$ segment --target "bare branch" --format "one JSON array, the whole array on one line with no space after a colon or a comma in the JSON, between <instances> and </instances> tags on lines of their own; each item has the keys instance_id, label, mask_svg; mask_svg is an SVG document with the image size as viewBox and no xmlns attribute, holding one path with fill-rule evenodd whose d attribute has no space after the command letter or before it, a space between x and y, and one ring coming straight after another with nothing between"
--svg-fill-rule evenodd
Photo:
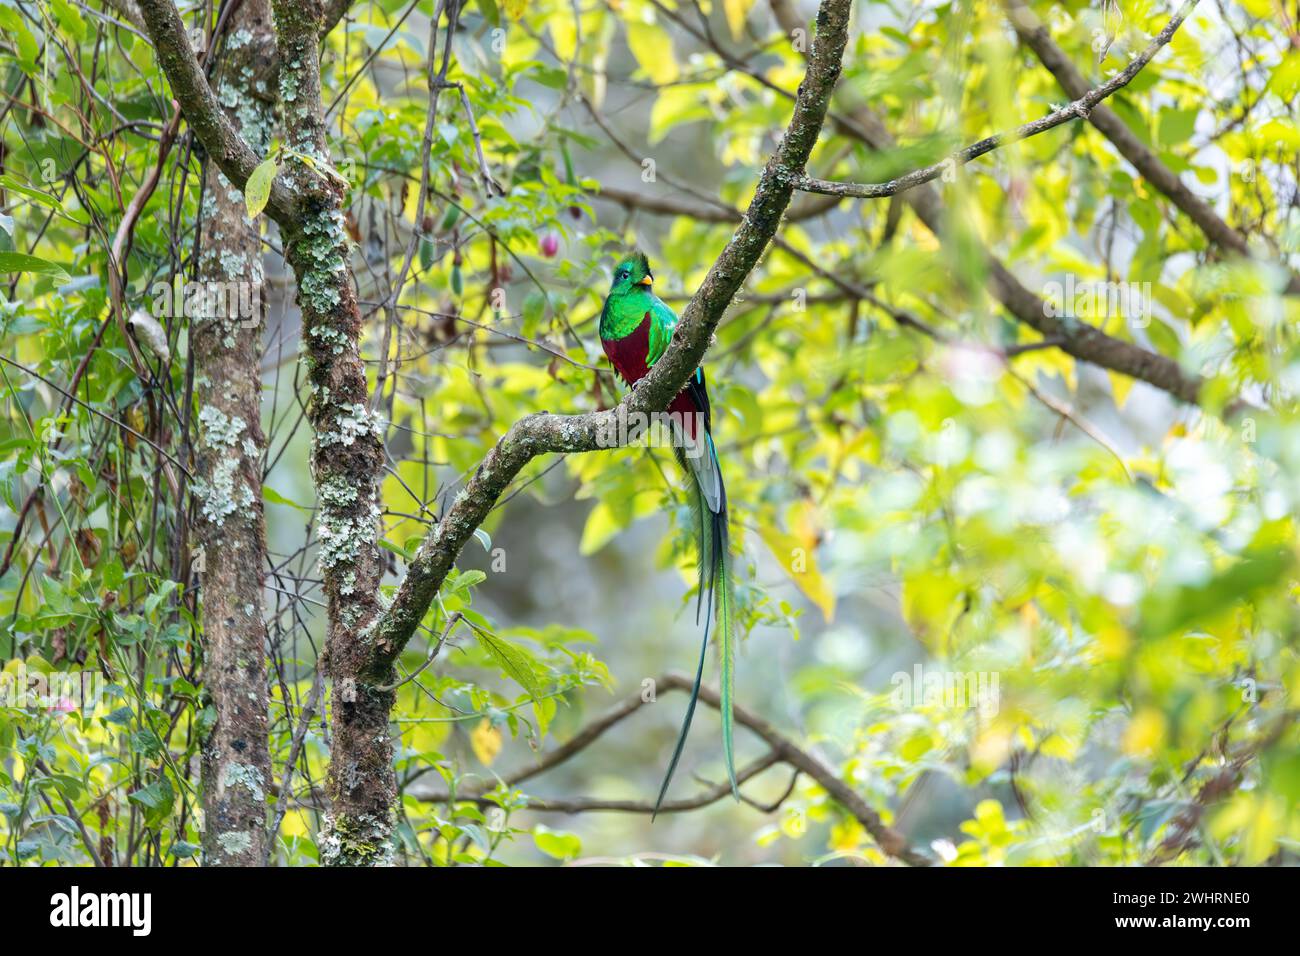
<instances>
[{"instance_id":1,"label":"bare branch","mask_svg":"<svg viewBox=\"0 0 1300 956\"><path fill-rule=\"evenodd\" d=\"M1193 193L1172 170L1159 159L1155 152L1142 143L1119 116L1108 107L1100 106L1089 113L1088 120L1100 131L1146 180L1188 216L1217 247L1230 253L1249 258L1252 252L1246 238L1218 216L1208 204ZM1079 97L1090 84L1059 47L1054 43L1047 29L1020 0L1003 0L1011 23L1021 41L1029 47L1070 96ZM1300 277L1292 273L1287 286L1288 294L1300 294ZM1194 4L1195 0L1187 0L1184 9Z\"/></svg>"},{"instance_id":2,"label":"bare branch","mask_svg":"<svg viewBox=\"0 0 1300 956\"><path fill-rule=\"evenodd\" d=\"M740 218L740 213L729 207L721 207L693 202L669 195L654 195L639 191L606 184L602 184L595 198L606 199L629 209L638 209L657 215L685 215L702 222L734 222ZM805 201L792 203L784 218L788 222L798 222L813 218L834 208L843 197L833 196L819 196Z\"/></svg>"},{"instance_id":3,"label":"bare branch","mask_svg":"<svg viewBox=\"0 0 1300 956\"><path fill-rule=\"evenodd\" d=\"M135 0L106 0L107 4L125 20L143 33L148 31Z\"/></svg>"},{"instance_id":4,"label":"bare branch","mask_svg":"<svg viewBox=\"0 0 1300 956\"><path fill-rule=\"evenodd\" d=\"M324 685L324 659L318 658L308 699L301 710L298 725L293 735L285 764L284 775L277 792L280 796L271 825L268 831L265 850L266 857L262 865L268 865L285 815L289 807L288 795L292 792L290 784L307 731L319 705Z\"/></svg>"},{"instance_id":5,"label":"bare branch","mask_svg":"<svg viewBox=\"0 0 1300 956\"><path fill-rule=\"evenodd\" d=\"M903 835L883 822L877 812L821 758L803 748L746 707L736 705L735 721L760 737L770 748L768 755L746 766L737 778L741 783L777 763L784 763L809 776L866 829L885 853L911 865L927 866L933 863L926 855L910 846ZM589 746L613 726L638 711L646 704L637 693L591 723L558 749L543 757L538 763L502 779L508 789L557 765ZM529 798L527 808L531 810L572 813L594 810L652 813L655 807L649 802L587 798L553 799ZM659 812L680 812L704 807L731 792L728 783L710 787L696 796L664 804ZM694 682L685 675L669 671L656 682L657 689L690 692ZM457 795L455 799L489 807L498 804L481 790ZM448 802L448 793L413 789L407 794L428 802ZM699 700L716 709L721 705L717 688L702 686Z\"/></svg>"},{"instance_id":6,"label":"bare branch","mask_svg":"<svg viewBox=\"0 0 1300 956\"><path fill-rule=\"evenodd\" d=\"M556 812L570 814L597 811L619 812L650 815L689 812L715 803L732 793L729 780L710 786L694 796L664 802L657 809L652 801L605 799L586 797L560 798L526 798L526 809L541 812ZM743 783L782 761L774 752L767 755L741 768L736 775L737 783ZM480 794L456 797L456 802L470 802L482 807L498 806L496 799ZM440 803L449 801L449 795L444 793L416 794L417 798L430 802Z\"/></svg>"},{"instance_id":7,"label":"bare branch","mask_svg":"<svg viewBox=\"0 0 1300 956\"><path fill-rule=\"evenodd\" d=\"M851 786L839 777L836 770L816 755L799 747L764 720L740 705L735 706L735 718L737 723L748 728L762 738L783 761L810 776L837 802L858 820L886 854L916 866L927 866L932 862L927 856L910 847L902 834L885 824L880 817ZM660 686L671 687L689 692L694 682L683 674L669 673ZM699 699L715 709L721 705L717 689L711 686L702 686Z\"/></svg>"},{"instance_id":8,"label":"bare branch","mask_svg":"<svg viewBox=\"0 0 1300 956\"><path fill-rule=\"evenodd\" d=\"M1086 119L1097 104L1129 83L1172 38L1199 0L1186 0L1166 26L1128 66L1107 82L1076 96L1074 101L1042 118L1022 125L1014 130L988 137L963 149L932 165L920 168L887 182L870 184L836 182L803 176L794 181L795 188L807 192L850 198L880 198L892 196L932 181L951 171L1003 146L1021 141L1077 119Z\"/></svg>"},{"instance_id":9,"label":"bare branch","mask_svg":"<svg viewBox=\"0 0 1300 956\"><path fill-rule=\"evenodd\" d=\"M787 132L764 170L743 221L684 310L669 350L621 405L625 411L650 412L665 409L700 363L714 329L737 291L776 232L793 192L788 180L791 173L801 174L822 127L833 88L838 79L848 30L850 0L823 0L818 16L818 29ZM576 416L536 415L517 421L486 457L434 530L426 537L392 603L374 629L372 680L384 684L393 664L415 630L458 553L512 479L534 457L542 453L588 451L601 446L597 439L614 433L615 411Z\"/></svg>"},{"instance_id":10,"label":"bare branch","mask_svg":"<svg viewBox=\"0 0 1300 956\"><path fill-rule=\"evenodd\" d=\"M1020 283L1000 261L990 256L988 261L992 290L1013 315L1042 334L1053 345L1079 359L1139 379L1168 392L1183 401L1194 403L1199 393L1201 378L1183 371L1176 362L1133 343L1110 336L1094 326L1076 319L1067 322L1050 314L1043 301ZM722 205L703 207L675 200L649 199L631 191L605 189L601 191L627 206L661 214L717 216L720 221L741 221L740 211ZM773 242L783 253L794 258L811 271L842 289L848 296L881 305L870 290L851 277L821 266L795 247L777 237ZM931 190L919 188L907 196L927 224L938 233L942 227L941 199ZM933 329L912 314L886 307L896 320L934 337L938 337Z\"/></svg>"},{"instance_id":11,"label":"bare branch","mask_svg":"<svg viewBox=\"0 0 1300 956\"><path fill-rule=\"evenodd\" d=\"M1107 335L1089 324L1076 321L1066 322L1049 314L1045 301L1024 286L998 258L986 249L981 251L989 271L987 283L992 293L1012 315L1047 338L1059 341L1063 350L1075 357L1146 382L1189 404L1197 404L1203 382L1200 376L1183 370L1176 361ZM838 130L878 151L887 151L896 147L896 142L881 118L867 106L858 106L847 116L833 113L830 118ZM940 193L924 184L903 194L905 200L931 232L942 239L947 231L947 211ZM771 0L772 10L786 33L803 28L803 23L786 0ZM770 86L771 82L742 66L756 80Z\"/></svg>"}]
</instances>

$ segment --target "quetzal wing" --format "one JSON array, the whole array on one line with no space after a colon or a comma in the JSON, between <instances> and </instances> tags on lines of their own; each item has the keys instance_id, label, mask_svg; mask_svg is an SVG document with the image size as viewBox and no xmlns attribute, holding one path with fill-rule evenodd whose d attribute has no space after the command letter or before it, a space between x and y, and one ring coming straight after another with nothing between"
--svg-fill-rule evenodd
<instances>
[{"instance_id":1,"label":"quetzal wing","mask_svg":"<svg viewBox=\"0 0 1300 956\"><path fill-rule=\"evenodd\" d=\"M697 482L705 504L714 515L725 510L725 491L711 436L711 407L702 367L697 369L682 391L669 407L670 411L688 415L695 411L703 417L704 434L700 435L692 422L683 422L686 434L680 434L681 428L677 428L683 449L692 447L698 450L693 454L684 454L685 462ZM649 314L649 353L646 366L652 367L665 352L679 318L669 306L656 298Z\"/></svg>"},{"instance_id":2,"label":"quetzal wing","mask_svg":"<svg viewBox=\"0 0 1300 956\"><path fill-rule=\"evenodd\" d=\"M652 308L648 314L650 319L649 340L649 353L647 357L647 368L652 367L666 350L679 319L670 306L656 298ZM705 430L711 430L711 408L702 367L697 369L683 390L691 399L696 409L704 415Z\"/></svg>"},{"instance_id":3,"label":"quetzal wing","mask_svg":"<svg viewBox=\"0 0 1300 956\"><path fill-rule=\"evenodd\" d=\"M649 336L649 348L647 356L647 368L651 368L666 351L678 321L678 317L671 307L656 297L647 315L650 321Z\"/></svg>"}]
</instances>

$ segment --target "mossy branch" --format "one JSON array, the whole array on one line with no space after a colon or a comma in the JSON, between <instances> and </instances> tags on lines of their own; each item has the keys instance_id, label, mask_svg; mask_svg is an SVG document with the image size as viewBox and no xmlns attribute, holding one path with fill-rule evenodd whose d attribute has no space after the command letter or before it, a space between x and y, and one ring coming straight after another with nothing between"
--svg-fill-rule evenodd
<instances>
[{"instance_id":1,"label":"mossy branch","mask_svg":"<svg viewBox=\"0 0 1300 956\"><path fill-rule=\"evenodd\" d=\"M777 231L793 194L792 181L801 176L822 128L833 89L839 77L848 31L851 0L823 0L817 16L817 31L786 133L762 172L756 191L737 229L684 310L668 351L615 410L574 416L543 413L517 420L487 455L436 527L425 537L392 603L375 624L371 678L382 684L423 617L458 554L518 472L535 457L550 452L586 452L606 445L601 437L614 434L620 415L650 414L665 409L700 364L715 328Z\"/></svg>"},{"instance_id":2,"label":"mossy branch","mask_svg":"<svg viewBox=\"0 0 1300 956\"><path fill-rule=\"evenodd\" d=\"M192 49L186 29L173 0L137 0L137 8L164 73L186 120L208 155L230 182L242 191L253 171L262 160L235 127L223 109ZM267 206L267 214L283 227L293 224L299 217L300 199L281 175L273 181Z\"/></svg>"}]
</instances>

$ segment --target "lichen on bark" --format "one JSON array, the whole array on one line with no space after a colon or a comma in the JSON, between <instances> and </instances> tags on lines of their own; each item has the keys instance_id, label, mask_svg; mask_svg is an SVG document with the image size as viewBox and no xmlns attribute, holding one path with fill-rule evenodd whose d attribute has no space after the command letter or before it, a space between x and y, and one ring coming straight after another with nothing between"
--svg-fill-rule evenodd
<instances>
[{"instance_id":1,"label":"lichen on bark","mask_svg":"<svg viewBox=\"0 0 1300 956\"><path fill-rule=\"evenodd\" d=\"M267 858L267 799L271 770L268 746L266 641L262 596L266 546L260 478L265 439L260 426L262 337L260 294L263 275L260 235L246 217L242 197L213 161L205 166L202 232L197 271L198 283L248 284L250 295L236 299L203 297L204 308L191 317L190 340L193 352L198 403L197 477L191 489L195 499L195 536L204 558L198 575L204 640L204 689L216 717L202 747L205 865L262 865ZM275 124L275 104L266 82L274 76L274 46L267 0L245 0L231 18L216 79L229 120L254 149L265 151ZM254 305L249 317L233 306L243 300Z\"/></svg>"},{"instance_id":2,"label":"lichen on bark","mask_svg":"<svg viewBox=\"0 0 1300 956\"><path fill-rule=\"evenodd\" d=\"M294 271L302 319L301 356L310 390L307 416L313 432L311 466L319 504L320 563L328 609L327 657L331 683L331 760L327 781L332 811L321 834L322 862L340 865L373 865L390 860L396 786L389 721L395 695L374 689L366 674L372 655L368 629L380 612L379 587L384 567L378 547L379 523L378 485L383 466L383 423L368 410L369 391L360 349L362 328L349 265L350 245L343 225L341 185L297 158L289 160L285 175L302 205L298 218L281 224L287 258ZM274 1L280 64L280 93L285 111L286 138L296 151L328 164L321 97L318 40L322 11L319 2Z\"/></svg>"}]
</instances>

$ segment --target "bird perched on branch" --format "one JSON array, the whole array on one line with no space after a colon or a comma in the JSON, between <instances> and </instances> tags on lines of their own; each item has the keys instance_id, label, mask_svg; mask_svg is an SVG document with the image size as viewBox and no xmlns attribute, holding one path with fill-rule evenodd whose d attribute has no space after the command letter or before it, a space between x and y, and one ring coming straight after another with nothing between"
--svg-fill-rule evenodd
<instances>
[{"instance_id":1,"label":"bird perched on branch","mask_svg":"<svg viewBox=\"0 0 1300 956\"><path fill-rule=\"evenodd\" d=\"M733 624L734 597L732 584L726 492L711 432L711 411L703 369L699 368L667 408L675 456L687 475L689 496L699 552L699 585L695 618L704 610L704 636L692 692L677 743L655 805L656 814L663 802L687 738L698 698L709 641L710 624L716 617L721 677L721 711L726 769L733 794L738 797L733 754L734 641ZM618 262L601 315L599 333L604 349L616 371L631 386L645 376L666 351L679 317L653 293L654 278L646 255L635 251Z\"/></svg>"}]
</instances>

